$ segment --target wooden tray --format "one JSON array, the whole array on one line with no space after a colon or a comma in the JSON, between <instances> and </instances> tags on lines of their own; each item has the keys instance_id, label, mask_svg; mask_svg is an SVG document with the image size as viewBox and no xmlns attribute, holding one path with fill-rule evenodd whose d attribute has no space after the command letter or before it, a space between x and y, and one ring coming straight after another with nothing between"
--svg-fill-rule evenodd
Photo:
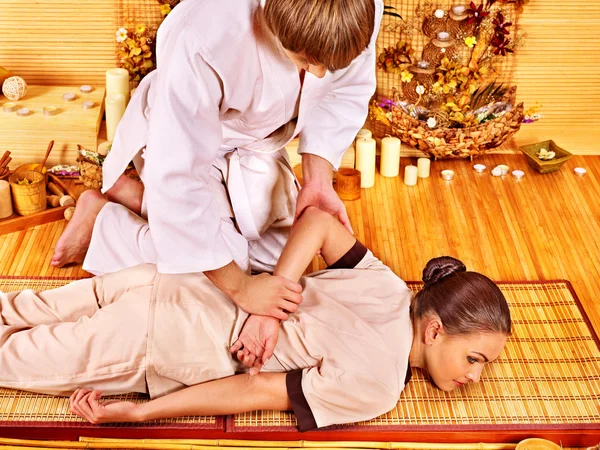
<instances>
[{"instance_id":1,"label":"wooden tray","mask_svg":"<svg viewBox=\"0 0 600 450\"><path fill-rule=\"evenodd\" d=\"M39 213L27 216L21 216L16 214L4 219L0 219L0 235L2 235L24 230L28 228L64 219L64 211L69 207L67 206L61 207L49 208ZM77 200L78 196L54 174L48 174L49 178L65 192L76 200Z\"/></svg>"}]
</instances>

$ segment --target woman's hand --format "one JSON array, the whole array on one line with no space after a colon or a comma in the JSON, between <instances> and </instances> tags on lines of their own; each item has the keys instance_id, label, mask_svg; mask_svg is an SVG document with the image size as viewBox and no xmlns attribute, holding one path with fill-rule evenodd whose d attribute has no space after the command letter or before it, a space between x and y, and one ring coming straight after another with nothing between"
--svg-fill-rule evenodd
<instances>
[{"instance_id":1,"label":"woman's hand","mask_svg":"<svg viewBox=\"0 0 600 450\"><path fill-rule=\"evenodd\" d=\"M250 368L249 375L256 375L272 355L274 351L278 338L280 321L272 317L251 315L247 320L238 338L230 348L230 352L235 355L245 366Z\"/></svg>"},{"instance_id":2,"label":"woman's hand","mask_svg":"<svg viewBox=\"0 0 600 450\"><path fill-rule=\"evenodd\" d=\"M77 389L69 399L71 412L83 418L93 424L98 424L120 422L138 422L143 420L139 410L139 405L131 402L119 401L100 401L101 391L96 391L84 389Z\"/></svg>"}]
</instances>

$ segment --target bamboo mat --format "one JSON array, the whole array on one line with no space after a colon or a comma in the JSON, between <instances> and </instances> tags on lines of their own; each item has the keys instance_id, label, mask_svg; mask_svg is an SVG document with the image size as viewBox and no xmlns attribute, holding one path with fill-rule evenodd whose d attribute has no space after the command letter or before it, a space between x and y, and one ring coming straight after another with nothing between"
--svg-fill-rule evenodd
<instances>
[{"instance_id":1,"label":"bamboo mat","mask_svg":"<svg viewBox=\"0 0 600 450\"><path fill-rule=\"evenodd\" d=\"M93 427L84 420L70 413L69 409L68 398L58 397L0 388L0 435L4 427L28 426L52 427L71 424L77 424L78 428ZM77 278L52 278L34 277L30 278L16 277L0 277L0 290L5 292L28 289L41 290L56 288L64 285ZM191 428L205 430L224 430L224 421L223 417L204 416L202 417L188 417L150 422L140 426L155 428ZM136 394L129 394L114 397L112 398L136 402L144 402L146 397ZM133 425L120 425L124 427Z\"/></svg>"},{"instance_id":2,"label":"bamboo mat","mask_svg":"<svg viewBox=\"0 0 600 450\"><path fill-rule=\"evenodd\" d=\"M570 429L574 427L589 428L600 431L600 345L568 282L504 283L499 285L505 294L511 307L514 331L498 361L485 367L481 382L447 393L434 388L423 372L414 369L412 379L403 392L395 409L370 421L329 428L352 431L396 431L434 427L438 429L467 430L474 426L491 430L512 428L529 429L563 428ZM227 430L232 431L286 431L296 428L296 419L293 414L268 411L260 411L236 415L228 419ZM417 291L422 285L410 282L410 288Z\"/></svg>"},{"instance_id":3,"label":"bamboo mat","mask_svg":"<svg viewBox=\"0 0 600 450\"><path fill-rule=\"evenodd\" d=\"M588 436L600 436L600 344L569 283L564 281L529 283L499 283L511 306L514 332L499 360L487 366L482 375L482 382L450 393L445 393L434 388L422 372L414 371L412 379L405 389L395 409L380 417L356 424L330 427L328 431L419 432L449 430L456 432L475 430L480 431L517 430L519 434L543 430L580 432ZM29 428L75 427L81 435L98 428L69 413L67 399L0 388L0 431L25 426ZM231 434L235 439L249 432L287 432L287 439L297 429L294 414L268 411L261 411L227 417L187 417L136 425L119 425L110 429L130 429L133 438L140 435L132 432L137 428L152 430L159 428L166 432L184 429L220 431L219 436ZM0 290L45 289L61 286L72 279L0 277ZM118 398L144 402L143 396L127 395ZM417 292L421 283L408 283ZM55 436L47 430L45 436Z\"/></svg>"}]
</instances>

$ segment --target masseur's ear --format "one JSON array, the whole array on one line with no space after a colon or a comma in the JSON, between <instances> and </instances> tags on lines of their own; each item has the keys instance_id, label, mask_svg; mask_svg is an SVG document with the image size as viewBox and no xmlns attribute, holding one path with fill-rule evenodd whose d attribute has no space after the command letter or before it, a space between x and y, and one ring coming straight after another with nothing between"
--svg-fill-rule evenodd
<instances>
[{"instance_id":1,"label":"masseur's ear","mask_svg":"<svg viewBox=\"0 0 600 450\"><path fill-rule=\"evenodd\" d=\"M427 325L425 331L425 344L429 346L432 345L439 340L442 334L443 330L443 326L439 317L429 317L427 320Z\"/></svg>"}]
</instances>

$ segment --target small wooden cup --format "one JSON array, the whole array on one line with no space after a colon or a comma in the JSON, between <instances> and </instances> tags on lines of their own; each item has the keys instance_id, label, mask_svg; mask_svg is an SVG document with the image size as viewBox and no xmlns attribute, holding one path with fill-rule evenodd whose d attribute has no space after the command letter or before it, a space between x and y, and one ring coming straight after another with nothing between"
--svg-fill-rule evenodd
<instances>
[{"instance_id":1,"label":"small wooden cup","mask_svg":"<svg viewBox=\"0 0 600 450\"><path fill-rule=\"evenodd\" d=\"M47 203L46 192L45 175L36 171L29 170L12 174L9 178L9 182L11 187L14 209L17 214L24 216L32 215L44 211ZM27 178L31 184L22 185L18 183Z\"/></svg>"},{"instance_id":2,"label":"small wooden cup","mask_svg":"<svg viewBox=\"0 0 600 450\"><path fill-rule=\"evenodd\" d=\"M361 175L360 171L355 169L344 168L337 171L337 176L336 191L341 200L351 201L359 199L361 195Z\"/></svg>"}]
</instances>

